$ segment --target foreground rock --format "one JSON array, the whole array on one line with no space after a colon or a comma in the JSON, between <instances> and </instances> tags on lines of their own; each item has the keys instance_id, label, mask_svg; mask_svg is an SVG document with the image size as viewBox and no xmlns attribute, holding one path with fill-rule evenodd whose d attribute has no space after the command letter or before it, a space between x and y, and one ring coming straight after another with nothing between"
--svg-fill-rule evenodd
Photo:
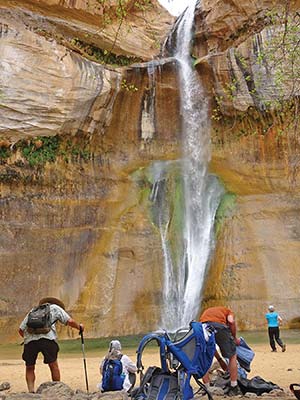
<instances>
[{"instance_id":1,"label":"foreground rock","mask_svg":"<svg viewBox=\"0 0 300 400\"><path fill-rule=\"evenodd\" d=\"M101 399L124 400L129 399L128 395L121 391L104 393L96 392L88 394L80 390L73 390L68 386L62 382L45 382L39 386L36 393L9 393L0 395L0 400L39 400L37 399L46 400L52 400L56 399L63 400L94 400ZM290 393L280 390L275 390L267 394L263 394L261 397L265 399L282 398L287 398L292 397ZM228 398L217 391L214 391L212 396L220 398ZM237 398L245 397L246 398L258 397L254 394L250 393L243 396L237 396ZM195 395L195 399L203 398L203 395Z\"/></svg>"},{"instance_id":2,"label":"foreground rock","mask_svg":"<svg viewBox=\"0 0 300 400\"><path fill-rule=\"evenodd\" d=\"M8 382L4 382L0 384L0 391L2 391L10 389L10 383Z\"/></svg>"}]
</instances>

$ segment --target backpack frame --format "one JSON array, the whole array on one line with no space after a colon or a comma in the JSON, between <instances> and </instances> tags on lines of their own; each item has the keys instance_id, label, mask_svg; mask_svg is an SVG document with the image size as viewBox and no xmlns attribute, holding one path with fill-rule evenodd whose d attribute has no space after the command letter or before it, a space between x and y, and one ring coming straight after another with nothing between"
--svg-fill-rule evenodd
<instances>
[{"instance_id":1,"label":"backpack frame","mask_svg":"<svg viewBox=\"0 0 300 400\"><path fill-rule=\"evenodd\" d=\"M179 399L186 400L194 399L194 394L190 382L192 377L200 387L197 392L201 390L208 396L209 400L212 400L212 396L205 386L200 380L206 373L209 369L212 363L216 347L214 333L208 326L199 322L192 321L190 324L190 330L185 330L186 334L179 340L172 341L171 337L166 331L150 333L143 338L140 343L137 352L137 362L138 372L141 372L141 384L140 388L143 392L142 386L146 384L143 382L142 371L144 368L142 362L142 353L146 345L154 339L157 343L159 349L161 365L161 374L176 374L178 383ZM144 397L137 397L131 396L136 400ZM149 399L146 394L145 399ZM146 375L149 373L147 369Z\"/></svg>"}]
</instances>

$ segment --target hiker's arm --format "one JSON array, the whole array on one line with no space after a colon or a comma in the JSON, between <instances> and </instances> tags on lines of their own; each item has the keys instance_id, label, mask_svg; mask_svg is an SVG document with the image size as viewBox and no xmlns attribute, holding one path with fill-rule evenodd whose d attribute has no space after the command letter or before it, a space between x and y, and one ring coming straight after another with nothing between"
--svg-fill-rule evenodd
<instances>
[{"instance_id":1,"label":"hiker's arm","mask_svg":"<svg viewBox=\"0 0 300 400\"><path fill-rule=\"evenodd\" d=\"M227 318L229 328L234 338L236 345L239 345L240 343L240 339L236 337L237 330L236 328L236 324L234 318L232 314L229 314Z\"/></svg>"},{"instance_id":2,"label":"hiker's arm","mask_svg":"<svg viewBox=\"0 0 300 400\"><path fill-rule=\"evenodd\" d=\"M24 332L20 327L18 331L18 332L21 337L24 337Z\"/></svg>"},{"instance_id":3,"label":"hiker's arm","mask_svg":"<svg viewBox=\"0 0 300 400\"><path fill-rule=\"evenodd\" d=\"M67 322L67 325L72 327L73 328L74 328L82 332L84 331L84 326L82 324L78 324L74 319L70 318Z\"/></svg>"},{"instance_id":4,"label":"hiker's arm","mask_svg":"<svg viewBox=\"0 0 300 400\"><path fill-rule=\"evenodd\" d=\"M281 317L278 315L278 321L280 325L281 325L283 321Z\"/></svg>"},{"instance_id":5,"label":"hiker's arm","mask_svg":"<svg viewBox=\"0 0 300 400\"><path fill-rule=\"evenodd\" d=\"M126 369L127 367L128 372L133 373L137 372L137 367L135 363L127 356L126 365Z\"/></svg>"}]
</instances>

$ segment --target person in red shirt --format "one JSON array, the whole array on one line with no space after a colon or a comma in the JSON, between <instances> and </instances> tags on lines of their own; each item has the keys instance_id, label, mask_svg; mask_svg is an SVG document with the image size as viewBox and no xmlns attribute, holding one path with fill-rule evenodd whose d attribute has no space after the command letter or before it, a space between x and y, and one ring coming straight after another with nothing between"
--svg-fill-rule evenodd
<instances>
[{"instance_id":1,"label":"person in red shirt","mask_svg":"<svg viewBox=\"0 0 300 400\"><path fill-rule=\"evenodd\" d=\"M226 394L229 396L235 396L241 394L237 381L238 373L237 361L236 346L240 344L240 340L236 336L237 330L233 312L228 308L221 306L216 307L210 307L203 312L200 317L200 322L207 323L214 328L216 342L220 349L222 356L229 360L228 369L230 376L230 386ZM203 382L208 385L209 379L208 373L203 378Z\"/></svg>"}]
</instances>

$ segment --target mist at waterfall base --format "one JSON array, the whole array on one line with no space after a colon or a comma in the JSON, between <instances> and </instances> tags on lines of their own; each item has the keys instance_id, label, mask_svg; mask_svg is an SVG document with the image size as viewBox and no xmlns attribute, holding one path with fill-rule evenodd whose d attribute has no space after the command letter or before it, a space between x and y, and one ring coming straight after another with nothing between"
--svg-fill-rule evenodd
<instances>
[{"instance_id":1,"label":"mist at waterfall base","mask_svg":"<svg viewBox=\"0 0 300 400\"><path fill-rule=\"evenodd\" d=\"M183 15L177 27L177 47L173 55L178 63L181 107L182 129L182 159L175 162L157 162L153 164L151 173L153 181L151 196L153 217L160 231L164 261L164 272L163 303L161 319L161 328L173 332L182 327L188 327L191 320L197 319L201 302L201 294L207 270L214 245L214 225L215 215L224 190L216 177L208 172L208 165L210 158L210 121L208 101L198 76L192 66L192 61L190 55L190 44L192 39L194 15L197 0L189 0L189 6Z\"/></svg>"}]
</instances>

